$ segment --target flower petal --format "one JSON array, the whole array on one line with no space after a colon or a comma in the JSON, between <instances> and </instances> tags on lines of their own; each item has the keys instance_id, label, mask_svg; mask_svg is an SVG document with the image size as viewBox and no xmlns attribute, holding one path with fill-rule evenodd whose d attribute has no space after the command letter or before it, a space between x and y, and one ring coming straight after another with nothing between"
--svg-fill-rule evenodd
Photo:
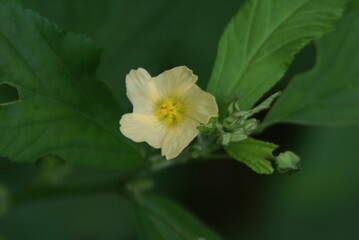
<instances>
[{"instance_id":1,"label":"flower petal","mask_svg":"<svg viewBox=\"0 0 359 240\"><path fill-rule=\"evenodd\" d=\"M170 98L177 98L190 89L196 82L198 78L197 76L193 74L192 70L191 70L184 66L179 66L166 71L156 77L153 78L159 93L163 99Z\"/></svg>"},{"instance_id":2,"label":"flower petal","mask_svg":"<svg viewBox=\"0 0 359 240\"><path fill-rule=\"evenodd\" d=\"M176 157L183 151L185 147L189 145L193 139L197 136L199 132L197 129L199 123L190 118L184 118L179 122L175 125L170 127L166 136L163 142L162 149L162 156L166 156L167 161Z\"/></svg>"},{"instance_id":3,"label":"flower petal","mask_svg":"<svg viewBox=\"0 0 359 240\"><path fill-rule=\"evenodd\" d=\"M214 96L202 90L196 85L194 86L183 95L182 94L181 101L185 108L185 115L189 116L200 123L207 124L211 117L218 115L218 107Z\"/></svg>"},{"instance_id":4,"label":"flower petal","mask_svg":"<svg viewBox=\"0 0 359 240\"><path fill-rule=\"evenodd\" d=\"M153 115L149 115L132 113L133 114L127 114L123 115L120 121L120 130L124 136L125 136L136 142L147 142L151 146L155 148L159 148L161 147L167 132L168 125L164 124L163 122L159 121L157 117Z\"/></svg>"},{"instance_id":5,"label":"flower petal","mask_svg":"<svg viewBox=\"0 0 359 240\"><path fill-rule=\"evenodd\" d=\"M159 99L159 95L153 80L149 74L146 70L142 68L138 68L137 70L131 70L129 74L128 73L126 77L126 81L127 95L131 102L133 106L133 112L135 113L152 114L156 106L155 106Z\"/></svg>"}]
</instances>

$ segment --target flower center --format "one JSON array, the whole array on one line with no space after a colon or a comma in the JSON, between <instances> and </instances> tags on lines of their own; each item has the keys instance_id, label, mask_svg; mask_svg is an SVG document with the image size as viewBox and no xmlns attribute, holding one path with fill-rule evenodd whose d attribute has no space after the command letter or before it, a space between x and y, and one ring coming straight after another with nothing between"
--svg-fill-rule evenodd
<instances>
[{"instance_id":1,"label":"flower center","mask_svg":"<svg viewBox=\"0 0 359 240\"><path fill-rule=\"evenodd\" d=\"M174 101L173 99L170 99L163 101L160 105L159 109L155 111L155 115L159 118L159 120L163 121L169 124L178 122L183 116L183 110L182 103L181 105L178 101Z\"/></svg>"}]
</instances>

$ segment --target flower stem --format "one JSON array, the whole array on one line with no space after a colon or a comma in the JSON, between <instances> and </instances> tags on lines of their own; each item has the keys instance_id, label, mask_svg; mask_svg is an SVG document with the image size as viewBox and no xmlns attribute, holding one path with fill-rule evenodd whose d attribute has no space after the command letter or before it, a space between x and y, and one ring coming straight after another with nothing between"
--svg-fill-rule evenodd
<instances>
[{"instance_id":1,"label":"flower stem","mask_svg":"<svg viewBox=\"0 0 359 240\"><path fill-rule=\"evenodd\" d=\"M117 181L113 182L105 183L93 185L73 186L46 186L30 188L20 191L11 195L10 200L11 205L14 206L29 202L38 201L44 199L57 198L78 195L84 195L109 192L115 192L119 190L126 182L120 182Z\"/></svg>"},{"instance_id":2,"label":"flower stem","mask_svg":"<svg viewBox=\"0 0 359 240\"><path fill-rule=\"evenodd\" d=\"M151 169L149 166L145 166L137 170L122 177L118 180L114 181L95 184L88 185L66 186L58 186L49 184L43 185L31 185L26 188L16 192L10 194L9 198L11 206L15 206L30 202L59 198L73 196L84 195L88 195L102 193L117 193L122 194L124 189L129 182L134 179L141 176L149 174L149 172L156 172L155 169ZM228 155L224 154L209 154L199 157L202 159L221 159L228 158ZM163 167L164 168L168 168L181 162L173 162Z\"/></svg>"}]
</instances>

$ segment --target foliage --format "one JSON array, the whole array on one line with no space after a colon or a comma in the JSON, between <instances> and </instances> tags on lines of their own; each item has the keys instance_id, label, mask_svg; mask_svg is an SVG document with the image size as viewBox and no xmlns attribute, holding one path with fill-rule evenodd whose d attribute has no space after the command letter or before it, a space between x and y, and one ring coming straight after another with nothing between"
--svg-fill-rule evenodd
<instances>
[{"instance_id":1,"label":"foliage","mask_svg":"<svg viewBox=\"0 0 359 240\"><path fill-rule=\"evenodd\" d=\"M143 198L135 202L136 224L139 231L139 240L166 240L168 239L179 240L185 239L192 240L208 239L209 240L220 240L220 237L209 229L198 220L192 216L189 212L173 202L165 198L157 196L143 196Z\"/></svg>"},{"instance_id":2,"label":"foliage","mask_svg":"<svg viewBox=\"0 0 359 240\"><path fill-rule=\"evenodd\" d=\"M150 31L161 44L161 31L151 28L147 23L155 20L161 11L166 11L172 6L170 1L145 3L156 13L135 23L107 20L117 24L121 31L119 44L112 39L112 35L99 34L113 42L111 46L104 44L105 52L111 52L102 65L102 75L107 78L104 82L96 77L96 70L99 64L101 51L94 42L82 35L66 32L30 10L25 10L11 1L0 0L0 146L0 156L15 162L34 162L41 157L43 164L33 165L37 170L35 175L20 192L1 187L0 200L0 213L11 210L10 206L49 197L57 198L74 194L114 193L121 196L122 204L131 204L134 215L140 239L182 239L213 240L221 238L185 209L172 201L161 196L141 193L154 187L153 173L179 163L184 163L195 157L199 159L215 158L222 155L216 153L224 150L232 158L246 165L258 174L272 174L275 168L281 173L292 173L301 169L299 156L290 151L274 155L278 145L253 138L254 134L275 123L285 122L321 125L357 125L359 121L359 87L358 56L359 14L356 10L348 11L343 18L336 23L334 32L318 40L323 35L333 30L333 23L342 16L346 0L248 0L229 23L220 39L217 55L207 89L216 96L220 109L220 115L198 129L203 132L195 143L178 158L169 162L160 157L157 151L143 148L125 139L118 130L118 119L128 110L125 98L124 81L113 72L118 73L114 58L120 58L127 71L131 69L131 61L140 62L131 58L130 45L142 45L134 41L134 36L144 42L148 41L141 33ZM268 92L283 76L293 60L295 54L312 40L316 40L318 61L311 71L297 76L288 85L283 94ZM89 167L118 169L137 168L132 171L116 172L116 179L112 182L104 182L88 185L62 185L61 181L76 171L63 163L59 164L60 158L70 164ZM126 14L126 5L141 16L137 2L124 5L118 1L107 0L97 4L90 2L86 5L81 3L81 9L91 6L96 13L114 3L117 7L113 11L123 6L121 14ZM182 49L163 48L163 44L142 53L143 57L161 52L158 58L166 59L167 49L171 54ZM197 29L187 27L191 22L188 18L182 27L188 30L188 36L204 34ZM257 113L268 109L279 98L261 125ZM206 17L206 4L195 2L203 7L202 11L190 10ZM117 57L119 51L112 51L116 44L125 48L122 55ZM198 62L207 57L206 53L195 55ZM270 97L253 107L265 94ZM206 51L206 40L198 43ZM219 20L214 18L209 20L215 25ZM116 19L121 19L122 15L115 12ZM352 0L349 6L358 6ZM203 202L212 200L203 196ZM171 24L167 27L176 30ZM144 50L140 46L136 51ZM179 39L183 36L173 35ZM192 185L197 179L191 180Z\"/></svg>"},{"instance_id":3,"label":"foliage","mask_svg":"<svg viewBox=\"0 0 359 240\"><path fill-rule=\"evenodd\" d=\"M350 11L337 23L335 31L328 36L316 42L318 50L318 59L316 64L312 70L306 73L297 76L288 86L281 97L267 116L263 124L263 127L280 122L287 122L303 124L328 125L359 125L359 70L358 66L359 58L359 51L353 51L358 45L357 37L359 34L359 13L356 11Z\"/></svg>"},{"instance_id":4,"label":"foliage","mask_svg":"<svg viewBox=\"0 0 359 240\"><path fill-rule=\"evenodd\" d=\"M208 88L216 97L223 112L226 99L236 95L241 100L240 107L244 110L248 109L281 78L292 61L294 54L311 41L332 30L332 22L341 16L342 11L345 0L272 0L268 1L250 0L244 4L239 13L232 20L226 28L220 40L217 56Z\"/></svg>"},{"instance_id":5,"label":"foliage","mask_svg":"<svg viewBox=\"0 0 359 240\"><path fill-rule=\"evenodd\" d=\"M252 116L262 111L270 108L272 104L279 96L281 92L278 92L269 97L264 101L254 108L247 111L244 111L239 108L240 99L236 98L230 103L228 107L228 116L221 121L218 117L214 117L210 119L209 123L199 126L198 129L202 132L216 133L218 136L217 143L225 146L232 142L237 142L245 140L258 127L259 121Z\"/></svg>"},{"instance_id":6,"label":"foliage","mask_svg":"<svg viewBox=\"0 0 359 240\"><path fill-rule=\"evenodd\" d=\"M233 158L245 164L254 171L260 174L272 174L274 170L270 161L274 159L274 155L272 153L278 146L272 143L257 140L249 137L257 128L260 121L253 117L253 115L270 108L273 102L280 96L280 92L278 92L269 97L257 106L252 109L243 112L239 107L239 100L235 99L228 105L228 116L223 119L222 121L217 117L211 119L208 124L202 125L197 128L204 133L215 134L217 138L217 143L224 146L224 150ZM285 167L280 166L277 168L280 173L284 173L290 170ZM277 158L281 161L276 161L277 165L283 162L282 154ZM296 159L299 164L300 159L298 156ZM300 170L298 168L292 170ZM287 155L288 151L284 154Z\"/></svg>"},{"instance_id":7,"label":"foliage","mask_svg":"<svg viewBox=\"0 0 359 240\"><path fill-rule=\"evenodd\" d=\"M249 167L254 171L260 174L273 174L274 170L270 161L268 160L274 157L272 153L278 146L272 143L262 141L251 138L247 138L246 140L229 144L228 146L225 146L225 149L228 153L231 156L235 159L245 164Z\"/></svg>"},{"instance_id":8,"label":"foliage","mask_svg":"<svg viewBox=\"0 0 359 240\"><path fill-rule=\"evenodd\" d=\"M2 134L0 141L0 153L2 157L7 157L14 161L29 162L33 161L44 154L52 154L59 155L69 163L97 167L105 167L120 168L137 166L140 161L140 155L133 145L124 139L118 131L118 120L121 115L120 108L104 84L95 78L95 69L98 64L100 51L93 42L83 36L65 32L29 10L24 10L13 3L6 1L0 1L0 44L1 54L0 58L1 82L9 84L17 88L19 95L19 101L8 104L3 104L0 108L0 127Z\"/></svg>"}]
</instances>

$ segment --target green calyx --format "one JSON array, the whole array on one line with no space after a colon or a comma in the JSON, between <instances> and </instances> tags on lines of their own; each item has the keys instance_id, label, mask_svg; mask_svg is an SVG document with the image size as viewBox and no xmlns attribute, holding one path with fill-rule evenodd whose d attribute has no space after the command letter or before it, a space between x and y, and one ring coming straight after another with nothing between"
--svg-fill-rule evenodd
<instances>
[{"instance_id":1,"label":"green calyx","mask_svg":"<svg viewBox=\"0 0 359 240\"><path fill-rule=\"evenodd\" d=\"M215 117L210 120L208 124L202 125L198 127L200 132L214 133L218 134L217 143L225 146L229 144L229 143L242 141L248 138L249 135L252 134L259 124L259 120L251 116L264 110L269 109L274 101L281 95L279 91L271 96L254 108L246 111L241 110L239 107L239 98L234 98L230 103L227 110L228 111L228 115L221 123L218 117Z\"/></svg>"}]
</instances>

